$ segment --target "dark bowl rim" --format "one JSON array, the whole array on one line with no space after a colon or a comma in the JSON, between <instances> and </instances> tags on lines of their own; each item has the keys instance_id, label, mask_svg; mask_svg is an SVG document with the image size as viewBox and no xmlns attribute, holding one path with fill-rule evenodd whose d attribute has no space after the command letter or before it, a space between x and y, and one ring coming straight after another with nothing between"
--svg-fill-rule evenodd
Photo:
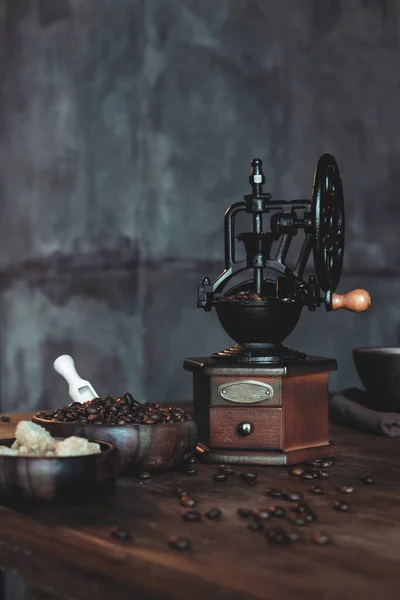
<instances>
[{"instance_id":1,"label":"dark bowl rim","mask_svg":"<svg viewBox=\"0 0 400 600\"><path fill-rule=\"evenodd\" d=\"M374 347L361 347L353 349L353 354L366 354L387 355L391 355L393 356L400 355L400 346L378 346Z\"/></svg>"},{"instance_id":2,"label":"dark bowl rim","mask_svg":"<svg viewBox=\"0 0 400 600\"><path fill-rule=\"evenodd\" d=\"M0 460L5 459L18 459L49 460L53 461L56 459L60 460L71 459L80 459L80 460L91 457L99 457L103 455L110 454L111 452L118 451L117 447L112 443L100 440L91 440L91 442L97 443L101 446L103 445L107 446L104 450L102 449L100 454L98 453L70 456L48 456L18 455L16 456L0 454ZM0 438L0 445L7 445L3 442L11 442L11 444L15 441L15 437L11 438ZM66 438L56 438L59 439L68 439Z\"/></svg>"},{"instance_id":3,"label":"dark bowl rim","mask_svg":"<svg viewBox=\"0 0 400 600\"><path fill-rule=\"evenodd\" d=\"M135 423L123 425L117 425L107 424L103 425L97 424L83 423L60 421L52 421L38 417L35 414L32 418L32 422L39 424L45 423L46 424L54 424L61 425L73 428L77 426L86 427L97 427L103 429L109 429L113 431L125 430L131 428L131 429L143 427L155 427L153 426L168 428L175 426L181 427L196 424L193 418L187 421L168 423L140 423L142 424Z\"/></svg>"}]
</instances>

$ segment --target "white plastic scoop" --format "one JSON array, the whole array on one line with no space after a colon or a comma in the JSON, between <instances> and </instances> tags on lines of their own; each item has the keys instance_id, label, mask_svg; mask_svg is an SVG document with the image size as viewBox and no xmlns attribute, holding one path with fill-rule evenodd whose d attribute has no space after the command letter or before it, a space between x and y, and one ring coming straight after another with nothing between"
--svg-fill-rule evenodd
<instances>
[{"instance_id":1,"label":"white plastic scoop","mask_svg":"<svg viewBox=\"0 0 400 600\"><path fill-rule=\"evenodd\" d=\"M69 397L75 402L82 403L99 397L90 382L82 379L78 374L76 370L74 361L70 355L62 355L55 360L53 364L55 371L65 378L69 386Z\"/></svg>"}]
</instances>

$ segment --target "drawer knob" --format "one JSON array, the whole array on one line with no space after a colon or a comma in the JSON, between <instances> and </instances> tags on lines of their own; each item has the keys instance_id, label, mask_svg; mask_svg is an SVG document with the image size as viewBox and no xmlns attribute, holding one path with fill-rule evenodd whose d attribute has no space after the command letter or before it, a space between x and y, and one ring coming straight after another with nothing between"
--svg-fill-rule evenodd
<instances>
[{"instance_id":1,"label":"drawer knob","mask_svg":"<svg viewBox=\"0 0 400 600\"><path fill-rule=\"evenodd\" d=\"M242 422L237 426L237 430L240 436L247 436L251 434L253 430L253 425L250 423L246 422Z\"/></svg>"}]
</instances>

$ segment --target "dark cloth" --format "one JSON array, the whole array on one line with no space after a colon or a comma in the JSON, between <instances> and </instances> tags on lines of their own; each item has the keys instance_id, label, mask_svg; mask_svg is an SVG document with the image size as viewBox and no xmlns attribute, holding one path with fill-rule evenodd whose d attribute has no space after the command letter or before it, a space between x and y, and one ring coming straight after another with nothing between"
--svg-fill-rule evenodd
<instances>
[{"instance_id":1,"label":"dark cloth","mask_svg":"<svg viewBox=\"0 0 400 600\"><path fill-rule=\"evenodd\" d=\"M339 392L330 393L329 398L329 415L332 422L338 424L364 431L374 432L380 435L395 437L400 436L400 413L386 412L379 412L368 408L368 396L367 392L354 388L350 388Z\"/></svg>"}]
</instances>

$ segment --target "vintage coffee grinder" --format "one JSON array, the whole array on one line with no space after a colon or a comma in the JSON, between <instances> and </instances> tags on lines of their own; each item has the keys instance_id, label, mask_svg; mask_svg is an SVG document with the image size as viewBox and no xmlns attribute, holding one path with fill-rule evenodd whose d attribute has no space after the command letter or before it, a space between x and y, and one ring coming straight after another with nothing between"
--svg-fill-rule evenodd
<instances>
[{"instance_id":1,"label":"vintage coffee grinder","mask_svg":"<svg viewBox=\"0 0 400 600\"><path fill-rule=\"evenodd\" d=\"M343 296L334 293L339 283L343 262L345 218L341 178L336 161L329 153L320 158L315 172L311 200L276 201L263 191L265 179L260 158L251 162L250 182L253 192L244 197L244 201L233 204L225 213L225 269L214 283L204 277L198 289L198 306L206 311L215 308L221 325L237 344L210 357L185 359L184 368L194 374L194 408L199 440L197 454L205 462L247 464L291 464L335 454L328 437L328 373L338 368L334 359L306 355L282 345L283 340L294 330L304 306L313 311L323 303L327 311L343 308L357 312L366 311L370 305L370 295L364 290L355 290ZM292 238L300 231L304 232L304 240L295 266L292 270L285 264ZM235 221L240 212L252 217L252 231L236 234ZM252 270L252 279L240 282L224 291L232 278L247 270ZM303 276L311 251L314 259L315 273L304 280ZM244 243L246 259L237 261L236 240ZM274 279L264 277L272 271ZM267 219L270 227L264 230Z\"/></svg>"}]
</instances>

